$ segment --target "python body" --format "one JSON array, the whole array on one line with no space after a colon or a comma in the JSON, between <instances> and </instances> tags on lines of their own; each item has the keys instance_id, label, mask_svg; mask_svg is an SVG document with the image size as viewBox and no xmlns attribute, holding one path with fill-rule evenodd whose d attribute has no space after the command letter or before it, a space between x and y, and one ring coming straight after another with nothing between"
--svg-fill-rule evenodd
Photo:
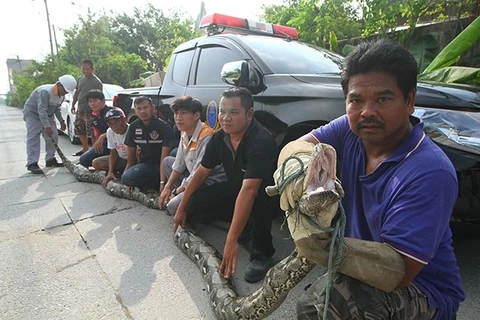
<instances>
[{"instance_id":1,"label":"python body","mask_svg":"<svg viewBox=\"0 0 480 320\"><path fill-rule=\"evenodd\" d=\"M218 251L191 231L180 228L174 235L174 242L199 268L204 278L212 307L218 319L262 319L273 312L284 301L290 290L296 286L313 268L315 264L298 254L296 250L269 270L264 280L263 286L248 296L238 296L232 283L224 278L219 272L221 257ZM304 178L305 185L297 190L299 193L297 214L287 213L288 226L293 235L299 235L306 236L318 230L318 224L323 224L321 216L334 216L337 210L338 200L344 195L341 187L335 180L335 158L331 156L331 149L320 144L314 148L312 144L305 152L304 159L307 164L306 172L300 172L300 176ZM158 193L145 194L136 188L134 190L120 183L110 181L105 188L110 195L138 201L151 208L157 208ZM91 172L82 166L71 163L58 147L54 144L67 169L80 181L95 183L102 183L105 172ZM314 219L317 228L308 223L308 219ZM269 187L271 194L273 189L278 191L278 187ZM279 165L285 160L280 158Z\"/></svg>"}]
</instances>

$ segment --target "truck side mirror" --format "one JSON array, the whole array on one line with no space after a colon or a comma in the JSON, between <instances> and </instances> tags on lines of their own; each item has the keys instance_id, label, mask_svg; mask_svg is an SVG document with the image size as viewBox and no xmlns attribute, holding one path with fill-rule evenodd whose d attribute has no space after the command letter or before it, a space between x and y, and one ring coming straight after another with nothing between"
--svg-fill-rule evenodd
<instances>
[{"instance_id":1,"label":"truck side mirror","mask_svg":"<svg viewBox=\"0 0 480 320\"><path fill-rule=\"evenodd\" d=\"M245 64L248 64L244 61L235 61L227 63L222 67L221 73L221 77L223 81L231 85L238 86L239 86L240 82L244 82L246 80L242 79L242 76L245 77ZM247 76L248 74L248 68L247 70Z\"/></svg>"},{"instance_id":2,"label":"truck side mirror","mask_svg":"<svg viewBox=\"0 0 480 320\"><path fill-rule=\"evenodd\" d=\"M255 92L258 85L258 77L256 73L252 70L250 70L250 67L247 61L243 60L238 60L240 61L235 61L224 64L224 65L221 71L221 77L223 81L231 85L240 87L244 87L254 92Z\"/></svg>"}]
</instances>

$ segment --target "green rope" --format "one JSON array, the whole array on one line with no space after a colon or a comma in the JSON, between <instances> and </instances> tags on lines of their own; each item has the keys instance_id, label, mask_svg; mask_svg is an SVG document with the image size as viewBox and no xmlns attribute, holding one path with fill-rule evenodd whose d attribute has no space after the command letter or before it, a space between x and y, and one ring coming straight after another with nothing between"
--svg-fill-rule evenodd
<instances>
[{"instance_id":1,"label":"green rope","mask_svg":"<svg viewBox=\"0 0 480 320\"><path fill-rule=\"evenodd\" d=\"M323 318L325 320L327 319L328 309L330 297L330 291L332 286L335 273L342 260L342 253L346 220L345 212L340 200L338 201L337 218L334 227L325 227L320 225L308 216L304 215L307 221L313 226L327 233L332 233L331 241L329 249L329 256L326 274L327 274L327 282L322 291L325 292L325 296ZM280 172L280 176L278 184L276 186L279 195L281 194L287 185L293 180L304 174L304 169L305 169L303 161L298 156L289 156L283 161ZM300 164L300 169L285 178L285 169L286 165L289 160L297 160ZM298 202L294 209L287 212L286 217L282 226L285 224L286 220L291 214L295 214L296 222L298 222L299 214L302 214L298 208ZM295 222L295 227L298 225Z\"/></svg>"},{"instance_id":2,"label":"green rope","mask_svg":"<svg viewBox=\"0 0 480 320\"><path fill-rule=\"evenodd\" d=\"M288 183L304 174L304 169L305 169L303 161L298 157L296 156L289 156L283 161L280 172L280 176L278 184L277 183L276 187L278 191L278 194L281 194L285 188ZM286 165L289 160L295 160L299 162L300 164L300 169L291 174L286 178L285 177L285 169Z\"/></svg>"},{"instance_id":3,"label":"green rope","mask_svg":"<svg viewBox=\"0 0 480 320\"><path fill-rule=\"evenodd\" d=\"M329 251L329 255L327 271L327 283L325 284L324 291L326 292L325 297L324 305L323 320L326 320L327 318L330 296L330 292L333 282L333 278L336 272L336 271L342 260L342 252L344 239L344 235L346 220L344 209L339 200L339 207L337 211L339 215L339 219L337 219L332 236ZM337 252L335 254L335 248L338 248ZM332 260L335 255L335 261Z\"/></svg>"}]
</instances>

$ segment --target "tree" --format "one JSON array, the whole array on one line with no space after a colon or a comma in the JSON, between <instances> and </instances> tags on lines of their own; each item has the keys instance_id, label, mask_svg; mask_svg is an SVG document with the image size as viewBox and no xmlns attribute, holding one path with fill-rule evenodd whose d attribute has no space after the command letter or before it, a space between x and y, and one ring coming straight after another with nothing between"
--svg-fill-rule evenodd
<instances>
[{"instance_id":1,"label":"tree","mask_svg":"<svg viewBox=\"0 0 480 320\"><path fill-rule=\"evenodd\" d=\"M133 86L132 84L133 80L137 79L143 73L147 70L147 63L139 55L132 53L119 53L107 57L99 61L96 66L96 73L101 80L105 83L114 83L126 88Z\"/></svg>"},{"instance_id":2,"label":"tree","mask_svg":"<svg viewBox=\"0 0 480 320\"><path fill-rule=\"evenodd\" d=\"M41 62L34 61L30 66L14 76L15 92L9 96L9 105L22 108L32 91L37 87L44 84L54 84L58 79L58 77L64 74L70 74L76 76L80 76L80 71L78 67L64 63L54 64L51 56L47 56L45 60Z\"/></svg>"},{"instance_id":3,"label":"tree","mask_svg":"<svg viewBox=\"0 0 480 320\"><path fill-rule=\"evenodd\" d=\"M362 25L358 17L352 1L334 0L326 0L322 1L316 0L286 0L284 5L266 6L262 7L264 12L262 18L271 23L288 25L296 28L299 33L300 39L304 42L315 44L324 47L328 47L331 39L345 39L360 36Z\"/></svg>"},{"instance_id":4,"label":"tree","mask_svg":"<svg viewBox=\"0 0 480 320\"><path fill-rule=\"evenodd\" d=\"M122 48L118 48L114 43L112 39L113 35L110 24L110 18L104 15L100 16L89 13L86 18L79 17L79 22L75 24L72 28L64 30L65 41L65 45L60 49L59 53L60 61L69 64L79 66L84 59L90 59L94 64L104 58L122 52Z\"/></svg>"},{"instance_id":5,"label":"tree","mask_svg":"<svg viewBox=\"0 0 480 320\"><path fill-rule=\"evenodd\" d=\"M146 61L152 69L157 71L162 69L165 65L166 60L177 45L200 35L194 28L194 22L190 19L182 19L180 12L173 12L169 15L164 14L163 11L150 4L144 11L135 7L133 17L126 14L117 15L111 22L112 40L115 46L119 48L124 52L136 54Z\"/></svg>"},{"instance_id":6,"label":"tree","mask_svg":"<svg viewBox=\"0 0 480 320\"><path fill-rule=\"evenodd\" d=\"M445 21L452 18L457 19L468 16L475 13L478 15L478 0L451 0L447 1L431 0L395 0L392 6L392 0L360 0L362 8L365 25L363 32L363 36L377 34L381 37L393 38L398 41L409 47L412 36L418 23L423 22ZM395 33L399 26L404 26L408 27L406 32L400 33Z\"/></svg>"}]
</instances>

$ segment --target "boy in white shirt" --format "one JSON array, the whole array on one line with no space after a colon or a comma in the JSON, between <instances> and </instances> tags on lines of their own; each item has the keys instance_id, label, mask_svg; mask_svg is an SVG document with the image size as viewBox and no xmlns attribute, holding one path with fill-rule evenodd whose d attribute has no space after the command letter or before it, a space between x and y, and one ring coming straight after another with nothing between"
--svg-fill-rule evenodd
<instances>
[{"instance_id":1,"label":"boy in white shirt","mask_svg":"<svg viewBox=\"0 0 480 320\"><path fill-rule=\"evenodd\" d=\"M110 150L110 154L105 156L99 157L93 160L92 165L96 170L103 171L107 171L107 174L102 183L105 187L109 181L117 178L115 175L116 172L123 172L127 163L127 147L124 142L129 125L123 111L119 108L114 108L106 113L105 119L109 127L106 132L107 140L107 146Z\"/></svg>"}]
</instances>

